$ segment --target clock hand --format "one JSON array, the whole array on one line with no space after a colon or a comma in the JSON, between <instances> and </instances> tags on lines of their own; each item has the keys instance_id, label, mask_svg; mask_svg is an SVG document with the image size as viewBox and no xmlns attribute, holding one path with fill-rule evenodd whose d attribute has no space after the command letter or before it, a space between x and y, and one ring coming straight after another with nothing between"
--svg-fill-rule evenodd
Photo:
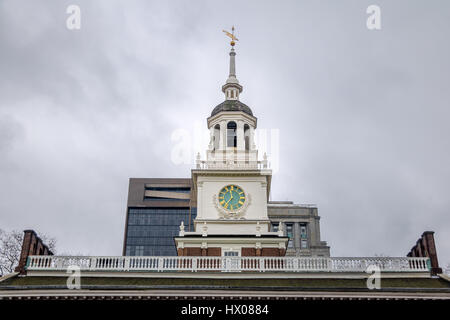
<instances>
[{"instance_id":1,"label":"clock hand","mask_svg":"<svg viewBox=\"0 0 450 320\"><path fill-rule=\"evenodd\" d=\"M228 203L233 199L231 197L225 204L225 206L229 204Z\"/></svg>"}]
</instances>

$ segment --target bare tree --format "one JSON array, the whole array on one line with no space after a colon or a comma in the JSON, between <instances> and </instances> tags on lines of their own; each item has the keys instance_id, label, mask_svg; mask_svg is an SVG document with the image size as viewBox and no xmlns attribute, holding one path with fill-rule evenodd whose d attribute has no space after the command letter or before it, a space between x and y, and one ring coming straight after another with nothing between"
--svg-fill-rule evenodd
<instances>
[{"instance_id":1,"label":"bare tree","mask_svg":"<svg viewBox=\"0 0 450 320\"><path fill-rule=\"evenodd\" d=\"M0 229L0 276L3 276L5 274L14 272L15 267L17 266L19 261L23 240L23 232L18 231L14 230L9 232L6 232ZM39 235L42 240L53 253L55 253L56 243L56 239L49 237L46 235Z\"/></svg>"}]
</instances>

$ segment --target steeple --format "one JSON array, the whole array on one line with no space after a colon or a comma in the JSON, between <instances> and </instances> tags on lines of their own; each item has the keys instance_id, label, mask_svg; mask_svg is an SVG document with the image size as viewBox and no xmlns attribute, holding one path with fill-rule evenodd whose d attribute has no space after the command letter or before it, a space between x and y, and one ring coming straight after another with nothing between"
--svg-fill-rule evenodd
<instances>
[{"instance_id":1,"label":"steeple","mask_svg":"<svg viewBox=\"0 0 450 320\"><path fill-rule=\"evenodd\" d=\"M229 73L226 83L222 86L222 90L225 94L225 100L214 108L210 116L207 121L210 132L210 142L207 154L207 162L216 162L239 163L239 165L244 165L250 163L256 164L258 153L254 141L254 130L256 129L257 121L250 108L239 100L239 95L242 91L242 87L236 77L235 52L235 44L238 39L234 36L234 26L231 32L223 31L227 36L231 38L231 49L229 54L230 58Z\"/></svg>"},{"instance_id":2,"label":"steeple","mask_svg":"<svg viewBox=\"0 0 450 320\"><path fill-rule=\"evenodd\" d=\"M234 34L234 25L232 28L232 33L226 32L228 31L223 30L224 33L231 38L231 43L230 41L231 49L229 54L230 56L230 60L229 75L225 85L222 86L222 91L224 92L226 100L239 100L239 94L242 92L243 88L239 83L238 79L236 77L236 73L235 58L236 54L234 48L235 44L235 40L238 41Z\"/></svg>"}]
</instances>

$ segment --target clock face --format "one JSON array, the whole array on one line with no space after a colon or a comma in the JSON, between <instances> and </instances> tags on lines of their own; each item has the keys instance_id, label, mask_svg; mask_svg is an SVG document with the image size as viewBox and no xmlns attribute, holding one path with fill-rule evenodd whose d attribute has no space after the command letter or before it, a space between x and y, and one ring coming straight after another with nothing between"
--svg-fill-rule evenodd
<instances>
[{"instance_id":1,"label":"clock face","mask_svg":"<svg viewBox=\"0 0 450 320\"><path fill-rule=\"evenodd\" d=\"M242 207L246 200L244 191L240 187L233 185L228 185L222 189L219 193L219 198L218 196L219 203L222 207L231 212L235 211Z\"/></svg>"}]
</instances>

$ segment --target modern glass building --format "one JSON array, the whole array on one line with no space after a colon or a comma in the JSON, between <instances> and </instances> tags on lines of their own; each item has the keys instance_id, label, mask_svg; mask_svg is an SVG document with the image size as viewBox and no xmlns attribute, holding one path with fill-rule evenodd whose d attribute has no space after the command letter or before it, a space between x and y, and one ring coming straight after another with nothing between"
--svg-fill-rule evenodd
<instances>
[{"instance_id":1,"label":"modern glass building","mask_svg":"<svg viewBox=\"0 0 450 320\"><path fill-rule=\"evenodd\" d=\"M185 225L189 225L189 208L130 208L128 212L128 225L126 255L147 256L167 256L176 255L173 237L178 235L180 222L183 221Z\"/></svg>"},{"instance_id":2,"label":"modern glass building","mask_svg":"<svg viewBox=\"0 0 450 320\"><path fill-rule=\"evenodd\" d=\"M174 242L174 236L178 236L180 223L183 221L187 231L189 230L193 220L196 216L196 209L195 202L191 200L191 179L138 179L132 178L130 181L128 198L127 213L123 254L129 256L176 256L177 254Z\"/></svg>"}]
</instances>

